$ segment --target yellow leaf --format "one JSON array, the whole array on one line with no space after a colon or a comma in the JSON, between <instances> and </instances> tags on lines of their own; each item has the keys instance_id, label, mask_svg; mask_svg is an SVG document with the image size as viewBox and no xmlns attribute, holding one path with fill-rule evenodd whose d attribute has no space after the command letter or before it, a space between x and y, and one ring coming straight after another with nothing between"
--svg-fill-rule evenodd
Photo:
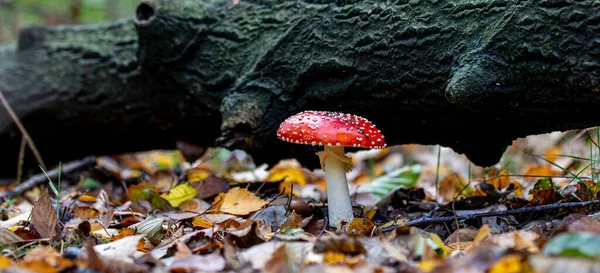
<instances>
[{"instance_id":1,"label":"yellow leaf","mask_svg":"<svg viewBox=\"0 0 600 273\"><path fill-rule=\"evenodd\" d=\"M371 234L375 226L372 220L371 220L367 218L355 218L349 225L347 230L349 234L350 233L355 234L359 234L367 236Z\"/></svg>"},{"instance_id":2,"label":"yellow leaf","mask_svg":"<svg viewBox=\"0 0 600 273\"><path fill-rule=\"evenodd\" d=\"M3 269L5 269L9 267L13 264L11 259L5 256L0 256L0 270Z\"/></svg>"},{"instance_id":3,"label":"yellow leaf","mask_svg":"<svg viewBox=\"0 0 600 273\"><path fill-rule=\"evenodd\" d=\"M183 202L191 199L197 194L197 190L193 188L187 183L176 186L172 189L166 194L162 194L161 197L168 201L173 207L177 207Z\"/></svg>"},{"instance_id":4,"label":"yellow leaf","mask_svg":"<svg viewBox=\"0 0 600 273\"><path fill-rule=\"evenodd\" d=\"M549 147L545 152L544 157L548 160L552 162L555 162L557 159L559 154L561 154L561 149L558 147Z\"/></svg>"},{"instance_id":5,"label":"yellow leaf","mask_svg":"<svg viewBox=\"0 0 600 273\"><path fill-rule=\"evenodd\" d=\"M487 183L493 185L495 188L500 190L506 188L510 183L510 176L509 178L508 173L506 170L502 170L499 176L500 177L489 179Z\"/></svg>"},{"instance_id":6,"label":"yellow leaf","mask_svg":"<svg viewBox=\"0 0 600 273\"><path fill-rule=\"evenodd\" d=\"M214 225L210 222L202 218L198 217L194 217L192 221L192 224L194 228L201 229L209 228L213 226Z\"/></svg>"},{"instance_id":7,"label":"yellow leaf","mask_svg":"<svg viewBox=\"0 0 600 273\"><path fill-rule=\"evenodd\" d=\"M486 224L484 224L479 230L477 234L474 239L474 242L479 242L486 238L486 237L491 236L491 232L489 226Z\"/></svg>"},{"instance_id":8,"label":"yellow leaf","mask_svg":"<svg viewBox=\"0 0 600 273\"><path fill-rule=\"evenodd\" d=\"M531 267L527 261L527 260L516 254L510 254L505 256L499 260L492 266L488 272L493 273L529 273L533 272Z\"/></svg>"},{"instance_id":9,"label":"yellow leaf","mask_svg":"<svg viewBox=\"0 0 600 273\"><path fill-rule=\"evenodd\" d=\"M92 203L96 202L96 198L93 196L89 195L85 194L87 195L83 195L79 197L79 201L88 203Z\"/></svg>"},{"instance_id":10,"label":"yellow leaf","mask_svg":"<svg viewBox=\"0 0 600 273\"><path fill-rule=\"evenodd\" d=\"M260 209L267 204L267 202L254 195L254 194L245 189L237 187L231 189L224 195L223 200L220 205L220 211L226 213L236 215L246 215L252 212L256 211Z\"/></svg>"},{"instance_id":11,"label":"yellow leaf","mask_svg":"<svg viewBox=\"0 0 600 273\"><path fill-rule=\"evenodd\" d=\"M430 272L440 265L443 264L443 259L427 259L419 262L419 268L424 271L426 272Z\"/></svg>"},{"instance_id":12,"label":"yellow leaf","mask_svg":"<svg viewBox=\"0 0 600 273\"><path fill-rule=\"evenodd\" d=\"M296 183L300 185L306 185L306 178L302 170L298 168L288 167L279 168L275 168L271 170L266 180L268 182L274 182L282 180L289 183Z\"/></svg>"},{"instance_id":13,"label":"yellow leaf","mask_svg":"<svg viewBox=\"0 0 600 273\"><path fill-rule=\"evenodd\" d=\"M198 168L191 169L187 171L187 181L191 183L196 182L202 181L210 175L211 175L211 171L207 168L203 167L196 167Z\"/></svg>"},{"instance_id":14,"label":"yellow leaf","mask_svg":"<svg viewBox=\"0 0 600 273\"><path fill-rule=\"evenodd\" d=\"M265 181L269 182L273 182L282 181L280 185L280 192L285 188L284 194L291 194L292 184L303 185L307 183L306 177L303 171L299 168L287 166L288 167L275 167L270 171L268 176Z\"/></svg>"},{"instance_id":15,"label":"yellow leaf","mask_svg":"<svg viewBox=\"0 0 600 273\"><path fill-rule=\"evenodd\" d=\"M215 198L211 207L211 209L210 211L214 213L218 213L223 203L224 197L225 197L225 193L221 192Z\"/></svg>"},{"instance_id":16,"label":"yellow leaf","mask_svg":"<svg viewBox=\"0 0 600 273\"><path fill-rule=\"evenodd\" d=\"M440 256L444 257L447 255L448 251L445 245L441 239L438 235L434 233L430 233L430 237L428 242L430 246L434 249L435 249L437 255Z\"/></svg>"},{"instance_id":17,"label":"yellow leaf","mask_svg":"<svg viewBox=\"0 0 600 273\"><path fill-rule=\"evenodd\" d=\"M326 264L335 264L343 262L346 256L343 253L334 251L329 251L325 253L323 257L324 258L323 262Z\"/></svg>"}]
</instances>

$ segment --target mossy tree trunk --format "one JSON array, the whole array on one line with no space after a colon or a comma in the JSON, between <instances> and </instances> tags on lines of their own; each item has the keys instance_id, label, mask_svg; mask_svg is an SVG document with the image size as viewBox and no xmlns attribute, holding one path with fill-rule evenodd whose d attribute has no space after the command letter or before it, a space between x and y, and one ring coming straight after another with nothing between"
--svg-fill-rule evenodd
<instances>
[{"instance_id":1,"label":"mossy tree trunk","mask_svg":"<svg viewBox=\"0 0 600 273\"><path fill-rule=\"evenodd\" d=\"M275 132L279 123L289 115L306 109L350 112L370 119L383 131L389 144L417 143L446 145L466 154L475 164L486 165L494 164L512 139L532 134L600 125L600 117L597 113L600 97L600 3L595 0L545 0L531 1L509 0L287 1L241 1L236 5L224 0L143 1L138 7L134 19L99 25L54 28L30 27L21 33L18 44L0 49L0 87L22 119L46 160L53 162L94 154L106 154L148 149L173 147L176 139L204 145L220 145L248 150L260 161L274 162L284 157L296 157L308 163L317 163L313 147L277 141ZM8 116L0 111L0 159L3 173L12 173L21 137Z\"/></svg>"}]
</instances>

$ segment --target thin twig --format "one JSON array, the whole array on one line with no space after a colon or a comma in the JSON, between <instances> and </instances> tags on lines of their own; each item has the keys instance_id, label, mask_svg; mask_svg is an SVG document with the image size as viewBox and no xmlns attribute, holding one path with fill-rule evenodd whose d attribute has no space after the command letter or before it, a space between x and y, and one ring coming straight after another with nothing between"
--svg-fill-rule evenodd
<instances>
[{"instance_id":1,"label":"thin twig","mask_svg":"<svg viewBox=\"0 0 600 273\"><path fill-rule=\"evenodd\" d=\"M516 209L501 211L495 211L476 213L457 216L431 217L422 217L406 222L405 225L411 226L415 226L436 223L455 221L459 220L463 221L467 220L471 220L483 217L496 216L501 216L525 213L539 212L559 209L564 208L577 208L591 206L600 204L600 200L594 200L592 201L561 203L557 203L532 207L524 207ZM397 225L393 225L382 229L381 232L389 232L394 230Z\"/></svg>"},{"instance_id":2,"label":"thin twig","mask_svg":"<svg viewBox=\"0 0 600 273\"><path fill-rule=\"evenodd\" d=\"M29 134L8 102L0 90L0 100L6 109L14 123L15 123L23 136L27 141L28 145L32 151L38 163L43 169L47 169L43 161L39 152Z\"/></svg>"},{"instance_id":3,"label":"thin twig","mask_svg":"<svg viewBox=\"0 0 600 273\"><path fill-rule=\"evenodd\" d=\"M18 163L17 174L16 183L17 185L21 183L22 179L22 174L24 161L25 149L27 144L26 140L24 136L22 136L21 141L20 150L19 148Z\"/></svg>"},{"instance_id":4,"label":"thin twig","mask_svg":"<svg viewBox=\"0 0 600 273\"><path fill-rule=\"evenodd\" d=\"M21 184L17 186L12 190L0 191L0 198L9 198L16 195L19 195L28 190L43 183L47 183L48 179L44 173L40 173L31 177L25 181ZM91 156L78 161L71 162L63 165L61 169L61 173L68 173L84 168L95 165L96 161L95 157ZM58 169L54 169L47 172L48 176L52 179L58 178Z\"/></svg>"}]
</instances>

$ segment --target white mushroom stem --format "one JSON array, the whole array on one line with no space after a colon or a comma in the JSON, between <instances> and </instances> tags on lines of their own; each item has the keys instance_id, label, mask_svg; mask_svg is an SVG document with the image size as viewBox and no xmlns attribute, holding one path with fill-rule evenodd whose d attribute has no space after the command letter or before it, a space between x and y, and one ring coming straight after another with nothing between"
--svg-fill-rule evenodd
<instances>
[{"instance_id":1,"label":"white mushroom stem","mask_svg":"<svg viewBox=\"0 0 600 273\"><path fill-rule=\"evenodd\" d=\"M342 222L347 222L346 227L354 219L351 201L346 176L346 172L350 170L351 166L351 158L344 156L344 146L334 146L336 147L325 146L325 150L317 153L320 158L322 167L326 176L327 194L328 206L329 224L330 226L339 227Z\"/></svg>"}]
</instances>

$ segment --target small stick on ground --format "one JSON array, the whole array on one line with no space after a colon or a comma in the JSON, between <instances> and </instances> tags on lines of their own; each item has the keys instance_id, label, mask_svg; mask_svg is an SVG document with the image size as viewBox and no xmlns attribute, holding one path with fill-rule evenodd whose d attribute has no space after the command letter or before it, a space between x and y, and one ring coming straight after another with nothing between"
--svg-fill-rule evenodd
<instances>
[{"instance_id":1,"label":"small stick on ground","mask_svg":"<svg viewBox=\"0 0 600 273\"><path fill-rule=\"evenodd\" d=\"M21 184L17 186L13 190L1 191L0 193L0 197L5 199L17 195L19 195L28 190L43 183L47 183L48 179L44 173L40 173L31 177L25 181ZM87 157L79 161L72 162L62 165L61 171L63 175L64 174L68 173L84 168L95 165L96 163L96 158L92 156L91 157ZM52 179L56 179L58 176L58 169L53 169L47 172L48 176Z\"/></svg>"},{"instance_id":2,"label":"small stick on ground","mask_svg":"<svg viewBox=\"0 0 600 273\"><path fill-rule=\"evenodd\" d=\"M600 205L600 200L594 200L592 201L561 203L557 203L532 207L524 207L511 210L486 212L455 216L433 217L427 217L427 216L419 218L406 222L405 225L412 226L416 226L429 224L463 220L471 220L484 217L495 216L501 216L528 213L547 211L565 208L578 208L596 205ZM381 229L381 232L392 232L397 226L397 224Z\"/></svg>"},{"instance_id":3,"label":"small stick on ground","mask_svg":"<svg viewBox=\"0 0 600 273\"><path fill-rule=\"evenodd\" d=\"M14 123L16 124L22 135L26 140L28 145L32 151L38 163L43 169L47 169L42 159L40 154L35 145L33 141L23 125L14 111L0 90L0 100L9 114Z\"/></svg>"},{"instance_id":4,"label":"small stick on ground","mask_svg":"<svg viewBox=\"0 0 600 273\"><path fill-rule=\"evenodd\" d=\"M17 185L21 183L22 179L22 175L24 160L25 150L27 143L27 142L24 136L22 136L22 139L19 151L18 159L18 163L17 174L16 183Z\"/></svg>"}]
</instances>

